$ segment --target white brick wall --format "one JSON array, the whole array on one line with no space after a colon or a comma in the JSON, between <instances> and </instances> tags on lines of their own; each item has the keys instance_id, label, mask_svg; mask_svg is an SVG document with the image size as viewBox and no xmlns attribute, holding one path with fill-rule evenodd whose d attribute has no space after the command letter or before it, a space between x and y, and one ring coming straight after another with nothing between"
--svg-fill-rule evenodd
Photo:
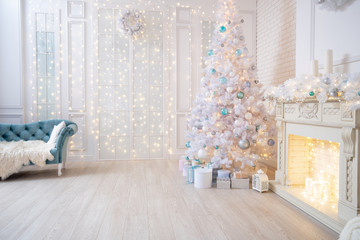
<instances>
[{"instance_id":1,"label":"white brick wall","mask_svg":"<svg viewBox=\"0 0 360 240\"><path fill-rule=\"evenodd\" d=\"M265 85L278 85L290 78L295 77L296 51L296 0L257 0L257 64L259 81Z\"/></svg>"}]
</instances>

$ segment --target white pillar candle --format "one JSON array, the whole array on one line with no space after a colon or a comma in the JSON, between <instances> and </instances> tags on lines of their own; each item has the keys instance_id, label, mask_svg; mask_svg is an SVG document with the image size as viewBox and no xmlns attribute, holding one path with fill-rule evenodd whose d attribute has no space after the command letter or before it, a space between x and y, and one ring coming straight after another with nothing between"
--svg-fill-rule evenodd
<instances>
[{"instance_id":1,"label":"white pillar candle","mask_svg":"<svg viewBox=\"0 0 360 240\"><path fill-rule=\"evenodd\" d=\"M318 60L312 60L311 63L311 74L316 77L317 77L319 73L318 70Z\"/></svg>"},{"instance_id":2,"label":"white pillar candle","mask_svg":"<svg viewBox=\"0 0 360 240\"><path fill-rule=\"evenodd\" d=\"M326 51L325 66L325 74L328 74L333 73L333 53L331 49L329 49Z\"/></svg>"}]
</instances>

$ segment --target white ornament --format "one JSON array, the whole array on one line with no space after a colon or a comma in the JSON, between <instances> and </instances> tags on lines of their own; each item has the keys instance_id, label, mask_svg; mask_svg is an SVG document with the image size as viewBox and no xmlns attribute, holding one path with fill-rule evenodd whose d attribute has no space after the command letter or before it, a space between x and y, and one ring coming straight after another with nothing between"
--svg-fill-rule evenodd
<instances>
[{"instance_id":1,"label":"white ornament","mask_svg":"<svg viewBox=\"0 0 360 240\"><path fill-rule=\"evenodd\" d=\"M236 76L235 75L234 72L230 72L229 76L232 77Z\"/></svg>"},{"instance_id":2,"label":"white ornament","mask_svg":"<svg viewBox=\"0 0 360 240\"><path fill-rule=\"evenodd\" d=\"M248 120L252 119L252 114L249 112L248 111L245 115L245 119Z\"/></svg>"},{"instance_id":3,"label":"white ornament","mask_svg":"<svg viewBox=\"0 0 360 240\"><path fill-rule=\"evenodd\" d=\"M203 129L204 132L206 132L210 129L208 127L204 126Z\"/></svg>"},{"instance_id":4,"label":"white ornament","mask_svg":"<svg viewBox=\"0 0 360 240\"><path fill-rule=\"evenodd\" d=\"M241 121L237 120L236 119L234 123L236 126L240 126L241 125Z\"/></svg>"},{"instance_id":5,"label":"white ornament","mask_svg":"<svg viewBox=\"0 0 360 240\"><path fill-rule=\"evenodd\" d=\"M228 87L226 88L227 92L232 93L234 89L232 88L234 87Z\"/></svg>"},{"instance_id":6,"label":"white ornament","mask_svg":"<svg viewBox=\"0 0 360 240\"><path fill-rule=\"evenodd\" d=\"M207 151L203 148L199 150L198 153L198 158L201 159L205 159L209 156L208 155Z\"/></svg>"}]
</instances>

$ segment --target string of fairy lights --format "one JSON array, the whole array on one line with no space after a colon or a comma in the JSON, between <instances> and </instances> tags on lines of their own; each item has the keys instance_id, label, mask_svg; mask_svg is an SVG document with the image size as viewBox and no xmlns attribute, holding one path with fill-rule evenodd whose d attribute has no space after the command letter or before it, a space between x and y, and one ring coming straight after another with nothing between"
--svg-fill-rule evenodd
<instances>
[{"instance_id":1,"label":"string of fairy lights","mask_svg":"<svg viewBox=\"0 0 360 240\"><path fill-rule=\"evenodd\" d=\"M86 18L81 21L87 21L86 30L91 32L92 44L86 44L87 48L91 47L91 54L86 55L86 60L78 63L74 57L69 64L79 69L86 69L86 79L74 79L67 69L68 52L67 47L68 32L66 26L62 26L75 19L64 18L60 9L64 10L64 3L48 0L30 0L25 5L27 9L26 24L27 33L26 38L27 46L31 46L31 57L32 61L27 70L32 102L26 111L32 121L49 118L63 118L65 113L72 114L79 113L91 120L90 125L85 122L78 122L80 132L88 130L87 138L94 138L98 147L99 157L104 159L133 158L162 158L175 152L174 143L171 137L176 133L175 118L175 105L176 99L174 85L176 62L176 50L174 31L176 23L176 8L189 8L192 16L197 16L203 20L208 14L201 5L196 7L178 2L174 5L165 1L137 1L136 6L141 6L140 12L148 17L145 21L145 38L132 39L121 34L116 25L117 18L123 9L132 9L135 4L122 5L110 0L104 1L84 1L90 4L94 14L85 14ZM37 50L38 41L36 28L38 23L35 14L46 14L54 16L53 32L54 36L53 47L55 56L50 70L54 72L54 77L39 78L38 67L41 63L37 57ZM91 91L90 97L84 100L84 109L72 109L70 100L62 99L64 86L77 86L84 83L88 86L86 91ZM52 105L51 97L55 103L55 107L45 115L39 115L38 110L45 104ZM111 16L112 26L108 28L103 26L103 20L109 20L107 15L102 16L101 11L111 9ZM46 94L39 81L44 81L47 80ZM189 37L193 49L196 47L190 32ZM201 41L201 49L206 49L206 41ZM211 30L205 34L207 39L211 39ZM79 144L72 141L70 145L70 149ZM112 67L105 66L110 63L109 59L113 62ZM75 141L86 141L81 137ZM151 35L146 32L152 30ZM103 46L112 43L109 47ZM129 58L123 58L128 54ZM131 133L133 138L129 140Z\"/></svg>"}]
</instances>

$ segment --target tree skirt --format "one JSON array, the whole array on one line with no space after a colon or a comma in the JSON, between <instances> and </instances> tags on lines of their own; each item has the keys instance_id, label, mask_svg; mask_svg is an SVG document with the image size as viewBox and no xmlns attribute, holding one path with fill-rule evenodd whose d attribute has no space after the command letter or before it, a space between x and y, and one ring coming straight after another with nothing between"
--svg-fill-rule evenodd
<instances>
[{"instance_id":1,"label":"tree skirt","mask_svg":"<svg viewBox=\"0 0 360 240\"><path fill-rule=\"evenodd\" d=\"M0 176L3 181L12 174L16 173L20 170L23 165L29 165L30 161L36 165L42 167L46 165L45 163L47 159L52 161L55 157L49 152L53 147L49 145L43 141L39 140L29 141L22 141L13 141L9 142L5 141L0 142Z\"/></svg>"}]
</instances>

